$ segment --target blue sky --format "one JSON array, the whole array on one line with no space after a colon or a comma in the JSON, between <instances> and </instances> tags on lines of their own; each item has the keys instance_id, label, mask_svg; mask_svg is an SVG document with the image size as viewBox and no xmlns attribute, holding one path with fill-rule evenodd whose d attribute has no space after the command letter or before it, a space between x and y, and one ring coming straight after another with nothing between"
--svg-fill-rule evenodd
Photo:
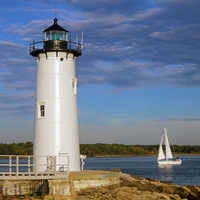
<instances>
[{"instance_id":1,"label":"blue sky","mask_svg":"<svg viewBox=\"0 0 200 200\"><path fill-rule=\"evenodd\" d=\"M30 1L20 0L10 0L4 1L0 0L1 5L0 34L0 143L33 141L34 123L34 109L36 77L36 64L34 58L29 55L29 43L35 40L40 42L43 38L43 30L53 24L53 19L57 16L59 25L69 31L69 37L73 40L84 31L84 38L83 55L77 59L76 68L78 83L78 107L80 138L80 143L99 143L148 144L158 144L164 127L166 127L172 144L179 144L200 145L200 139L200 42L200 26L199 22L200 14L200 4L199 0L102 0L34 0Z\"/></svg>"}]
</instances>

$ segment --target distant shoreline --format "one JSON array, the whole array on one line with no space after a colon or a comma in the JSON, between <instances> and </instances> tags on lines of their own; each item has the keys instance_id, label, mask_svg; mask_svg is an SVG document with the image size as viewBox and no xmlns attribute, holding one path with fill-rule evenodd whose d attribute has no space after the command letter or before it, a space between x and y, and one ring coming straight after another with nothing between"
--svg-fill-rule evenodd
<instances>
[{"instance_id":1,"label":"distant shoreline","mask_svg":"<svg viewBox=\"0 0 200 200\"><path fill-rule=\"evenodd\" d=\"M100 158L115 157L152 157L150 156L154 157L157 157L156 153L155 155L150 155L150 154L148 155L102 155L88 156L86 157L93 158ZM188 154L184 154L176 153L178 154L173 154L174 157L179 156L200 156L200 153L195 154L193 153L190 154L186 153Z\"/></svg>"},{"instance_id":2,"label":"distant shoreline","mask_svg":"<svg viewBox=\"0 0 200 200\"><path fill-rule=\"evenodd\" d=\"M133 145L115 144L98 143L94 144L80 144L80 154L85 155L88 157L133 157L156 156L158 155L158 151L159 145ZM28 142L24 143L17 143L19 144L14 143L8 144L0 143L0 155L33 155L33 143L31 142ZM181 146L177 145L173 145L172 152L173 150L173 154L178 156L187 155L191 156L192 155L200 155L200 145L191 146L187 145L183 145Z\"/></svg>"}]
</instances>

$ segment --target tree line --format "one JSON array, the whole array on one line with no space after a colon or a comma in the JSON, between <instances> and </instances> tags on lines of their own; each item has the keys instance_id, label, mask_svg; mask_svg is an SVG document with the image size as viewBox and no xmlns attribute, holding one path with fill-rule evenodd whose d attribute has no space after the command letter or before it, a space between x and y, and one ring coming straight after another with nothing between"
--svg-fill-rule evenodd
<instances>
[{"instance_id":1,"label":"tree line","mask_svg":"<svg viewBox=\"0 0 200 200\"><path fill-rule=\"evenodd\" d=\"M106 144L98 143L96 144L81 144L80 146L80 150L81 154L86 155L89 157L98 156L113 156L117 155L134 156L138 156L157 155L158 151L159 145L134 145L114 144ZM196 146L184 145L181 146L177 145L171 145L171 148L173 152L173 154L200 154L200 146Z\"/></svg>"},{"instance_id":2,"label":"tree line","mask_svg":"<svg viewBox=\"0 0 200 200\"><path fill-rule=\"evenodd\" d=\"M0 155L32 155L33 153L33 143L31 142L27 142L25 143L19 143L15 144L17 143L8 144L0 143Z\"/></svg>"},{"instance_id":3,"label":"tree line","mask_svg":"<svg viewBox=\"0 0 200 200\"><path fill-rule=\"evenodd\" d=\"M112 144L98 143L96 144L80 144L80 153L87 156L87 157L104 156L117 156L115 155L124 156L142 156L153 155L157 155L158 151L159 145L132 145L116 144ZM16 143L8 144L0 143L0 155L33 155L33 143L31 142L27 142L23 143ZM180 145L182 146L176 145L172 145L171 148L174 154L200 154L200 146Z\"/></svg>"}]
</instances>

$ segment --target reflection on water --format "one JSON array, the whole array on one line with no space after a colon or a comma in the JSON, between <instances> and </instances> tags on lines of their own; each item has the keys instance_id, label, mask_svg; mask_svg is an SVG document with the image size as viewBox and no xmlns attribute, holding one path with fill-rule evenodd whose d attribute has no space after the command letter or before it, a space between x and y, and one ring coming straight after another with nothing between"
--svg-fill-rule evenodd
<instances>
[{"instance_id":1,"label":"reflection on water","mask_svg":"<svg viewBox=\"0 0 200 200\"><path fill-rule=\"evenodd\" d=\"M158 172L160 175L162 181L165 182L171 182L169 183L173 182L174 167L176 166L173 165L158 165Z\"/></svg>"}]
</instances>

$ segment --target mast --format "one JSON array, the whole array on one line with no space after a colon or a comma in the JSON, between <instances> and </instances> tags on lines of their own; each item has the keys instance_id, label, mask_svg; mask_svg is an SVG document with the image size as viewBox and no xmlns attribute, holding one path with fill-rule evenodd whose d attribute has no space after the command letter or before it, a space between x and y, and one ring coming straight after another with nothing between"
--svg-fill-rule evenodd
<instances>
[{"instance_id":1,"label":"mast","mask_svg":"<svg viewBox=\"0 0 200 200\"><path fill-rule=\"evenodd\" d=\"M164 135L164 134L163 132L161 139L159 149L158 156L157 160L161 160L166 158L165 157L162 146Z\"/></svg>"},{"instance_id":2,"label":"mast","mask_svg":"<svg viewBox=\"0 0 200 200\"><path fill-rule=\"evenodd\" d=\"M166 159L169 159L173 158L171 150L168 139L167 132L166 128L164 129L165 139L166 153Z\"/></svg>"}]
</instances>

